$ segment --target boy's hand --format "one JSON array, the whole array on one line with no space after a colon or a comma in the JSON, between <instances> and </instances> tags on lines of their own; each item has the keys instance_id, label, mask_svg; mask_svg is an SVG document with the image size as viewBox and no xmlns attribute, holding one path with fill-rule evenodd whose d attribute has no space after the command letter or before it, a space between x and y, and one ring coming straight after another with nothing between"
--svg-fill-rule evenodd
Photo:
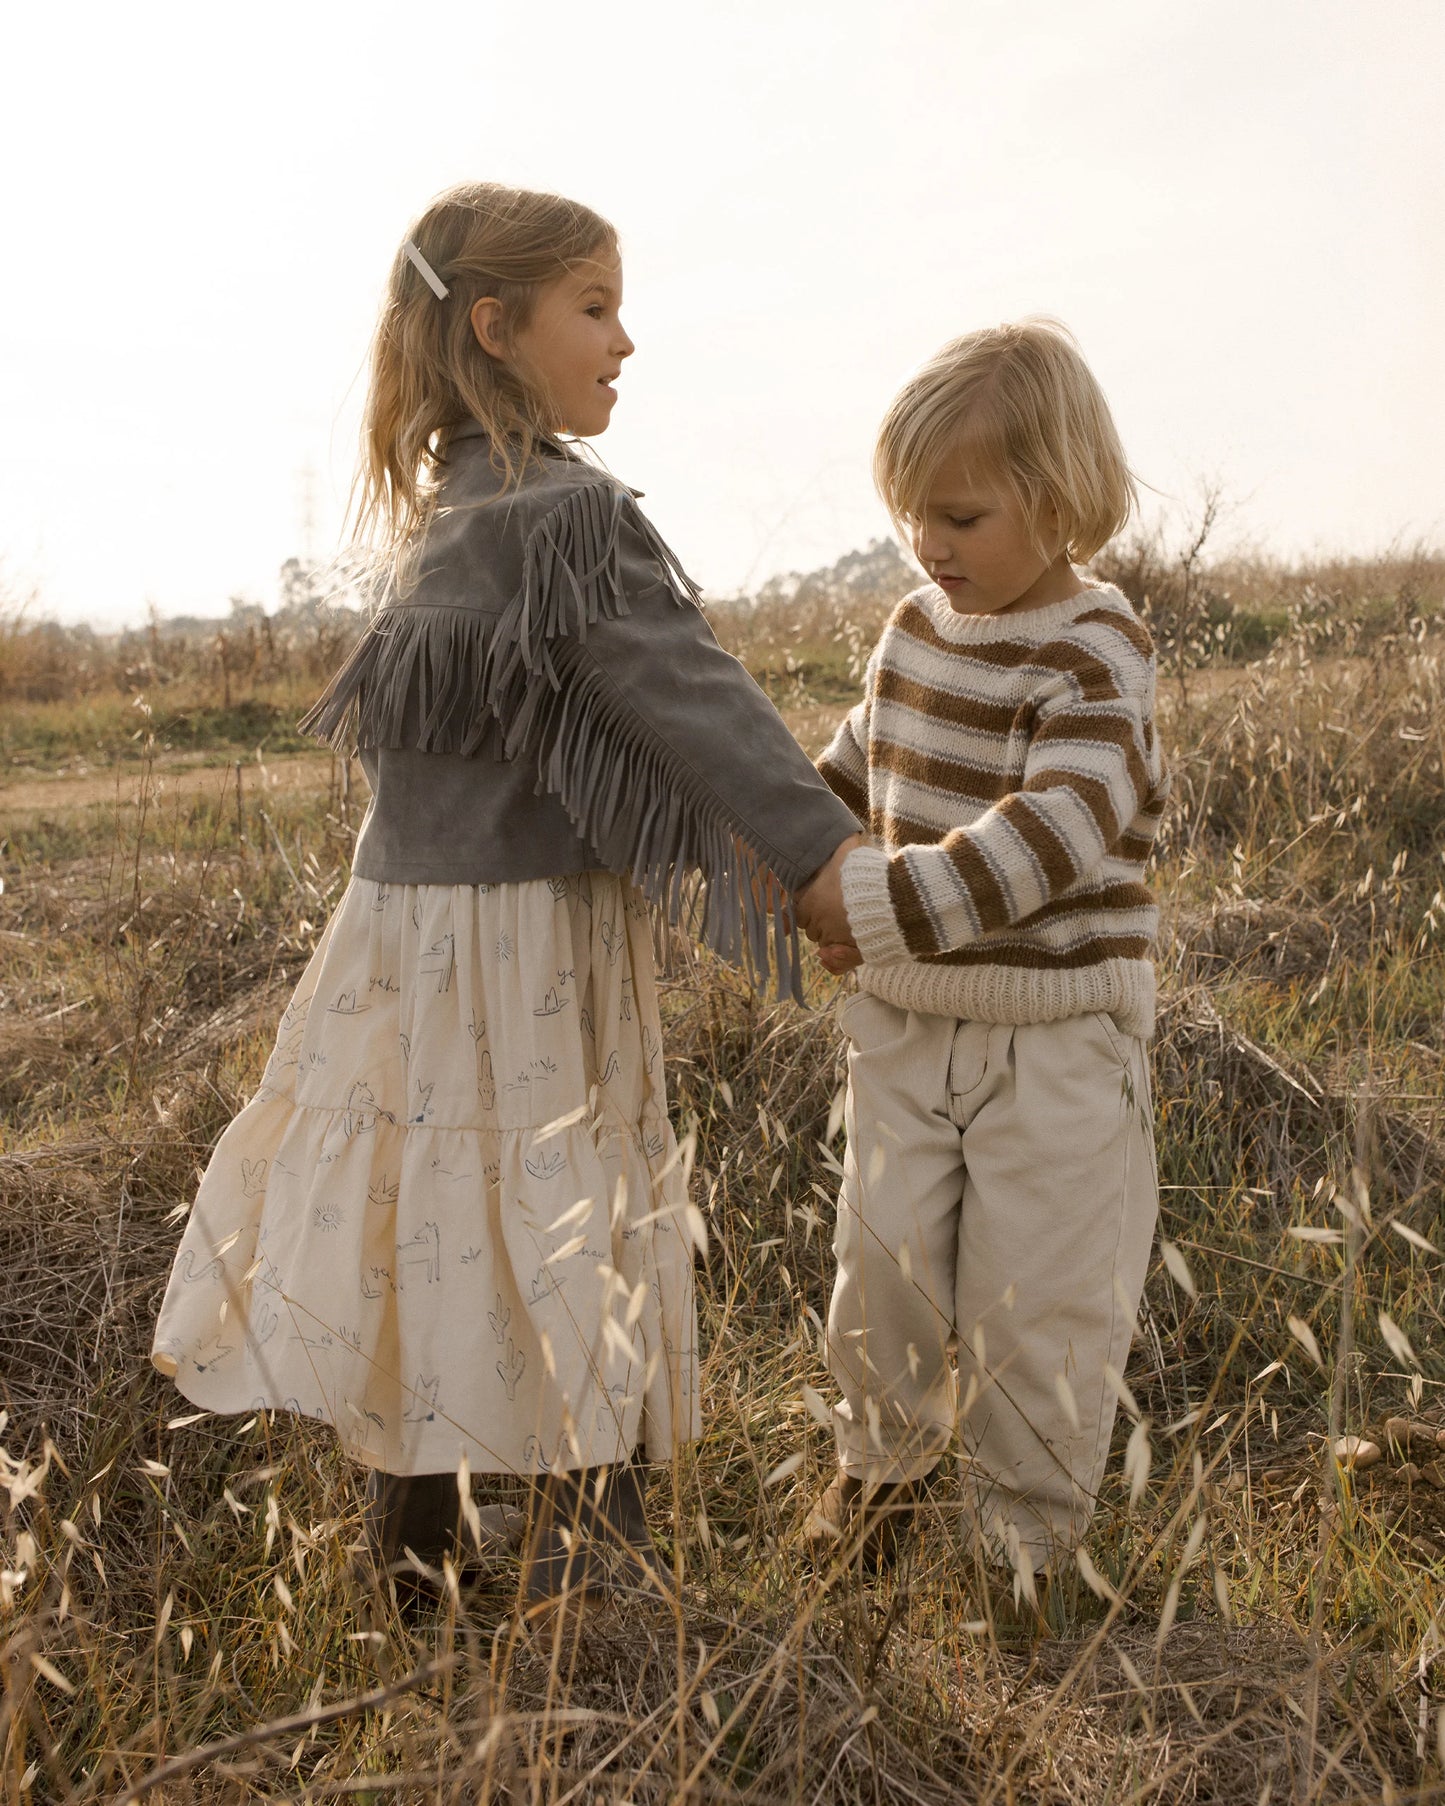
<instances>
[{"instance_id":1,"label":"boy's hand","mask_svg":"<svg viewBox=\"0 0 1445 1806\"><path fill-rule=\"evenodd\" d=\"M841 877L842 865L848 854L865 843L863 835L854 835L841 842L830 858L793 897L799 928L814 943L852 945L852 936L844 902Z\"/></svg>"},{"instance_id":2,"label":"boy's hand","mask_svg":"<svg viewBox=\"0 0 1445 1806\"><path fill-rule=\"evenodd\" d=\"M842 943L830 942L819 947L817 951L820 962L832 975L839 976L856 968L863 963L859 949L850 942Z\"/></svg>"}]
</instances>

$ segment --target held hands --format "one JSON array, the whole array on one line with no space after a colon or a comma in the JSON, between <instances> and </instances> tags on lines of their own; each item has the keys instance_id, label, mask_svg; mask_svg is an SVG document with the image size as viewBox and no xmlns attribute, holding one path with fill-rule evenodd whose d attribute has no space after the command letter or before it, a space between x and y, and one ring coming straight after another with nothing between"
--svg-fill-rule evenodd
<instances>
[{"instance_id":1,"label":"held hands","mask_svg":"<svg viewBox=\"0 0 1445 1806\"><path fill-rule=\"evenodd\" d=\"M841 976L862 964L862 955L854 943L841 943L831 942L818 947L817 952L821 964L834 976Z\"/></svg>"},{"instance_id":2,"label":"held hands","mask_svg":"<svg viewBox=\"0 0 1445 1806\"><path fill-rule=\"evenodd\" d=\"M851 851L865 844L863 835L854 835L841 842L830 858L794 896L794 908L799 926L808 939L818 944L822 961L829 972L842 973L861 963L861 956L853 940L845 908L841 877L843 862Z\"/></svg>"}]
</instances>

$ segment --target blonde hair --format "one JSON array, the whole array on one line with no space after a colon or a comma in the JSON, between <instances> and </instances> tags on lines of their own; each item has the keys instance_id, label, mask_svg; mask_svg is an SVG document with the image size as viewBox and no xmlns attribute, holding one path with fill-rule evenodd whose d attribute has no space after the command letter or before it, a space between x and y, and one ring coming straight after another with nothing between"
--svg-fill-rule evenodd
<instances>
[{"instance_id":1,"label":"blonde hair","mask_svg":"<svg viewBox=\"0 0 1445 1806\"><path fill-rule=\"evenodd\" d=\"M415 541L432 513L451 431L470 417L484 425L505 490L516 483L555 429L555 408L536 377L512 362L494 359L478 344L469 315L476 300L491 296L502 302L500 329L505 342L526 324L541 288L592 260L611 262L617 255L616 229L595 211L559 195L483 182L456 185L433 198L406 233L449 292L440 299L400 247L392 264L372 345L359 465L350 510L356 540L371 544L380 565L393 567Z\"/></svg>"},{"instance_id":2,"label":"blonde hair","mask_svg":"<svg viewBox=\"0 0 1445 1806\"><path fill-rule=\"evenodd\" d=\"M1032 318L976 331L947 343L910 379L891 404L880 429L874 460L875 485L896 523L904 527L920 515L925 497L945 460L959 455L972 478L997 485L1014 502L1040 552L1047 552L1042 525L1049 506L1055 509L1069 559L1086 563L1123 527L1138 497L1107 402L1066 327L1051 318Z\"/></svg>"}]
</instances>

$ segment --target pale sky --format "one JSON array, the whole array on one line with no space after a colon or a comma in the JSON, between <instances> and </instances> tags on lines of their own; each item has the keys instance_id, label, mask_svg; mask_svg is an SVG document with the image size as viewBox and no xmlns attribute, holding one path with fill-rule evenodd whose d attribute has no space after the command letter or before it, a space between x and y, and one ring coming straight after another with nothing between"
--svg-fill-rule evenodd
<instances>
[{"instance_id":1,"label":"pale sky","mask_svg":"<svg viewBox=\"0 0 1445 1806\"><path fill-rule=\"evenodd\" d=\"M1283 553L1445 539L1445 106L1445 4L1429 0L774 0L380 4L373 0L266 0L238 7L78 3L9 9L0 64L0 581L38 590L41 613L118 625L144 612L221 612L234 592L274 605L278 565L303 547L306 472L314 472L314 552L334 550L355 448L366 348L386 268L412 214L451 181L488 177L571 193L614 219L623 239L631 358L603 453L706 589L717 594L828 561L888 529L868 476L875 425L896 387L944 338L1001 318L1048 311L1071 324L1111 400L1135 470L1167 495L1187 500L1199 478L1219 478L1232 502L1231 532Z\"/></svg>"}]
</instances>

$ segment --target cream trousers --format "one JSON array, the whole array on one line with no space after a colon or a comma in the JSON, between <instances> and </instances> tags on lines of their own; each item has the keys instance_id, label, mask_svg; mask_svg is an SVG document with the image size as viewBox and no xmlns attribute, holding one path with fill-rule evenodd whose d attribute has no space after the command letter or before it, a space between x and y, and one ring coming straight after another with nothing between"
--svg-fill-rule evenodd
<instances>
[{"instance_id":1,"label":"cream trousers","mask_svg":"<svg viewBox=\"0 0 1445 1806\"><path fill-rule=\"evenodd\" d=\"M1150 1254L1158 1204L1147 1049L1101 1013L1038 1025L996 1025L907 1011L860 992L845 1003L840 1023L849 1042L845 1164L834 1247L838 1267L828 1322L829 1363L843 1397L834 1418L842 1469L873 1482L918 1478L934 1468L959 1429L972 1499L989 1542L1039 1566L1080 1539L1092 1513L1107 1456L1116 1400L1104 1368L1123 1372Z\"/></svg>"}]
</instances>

